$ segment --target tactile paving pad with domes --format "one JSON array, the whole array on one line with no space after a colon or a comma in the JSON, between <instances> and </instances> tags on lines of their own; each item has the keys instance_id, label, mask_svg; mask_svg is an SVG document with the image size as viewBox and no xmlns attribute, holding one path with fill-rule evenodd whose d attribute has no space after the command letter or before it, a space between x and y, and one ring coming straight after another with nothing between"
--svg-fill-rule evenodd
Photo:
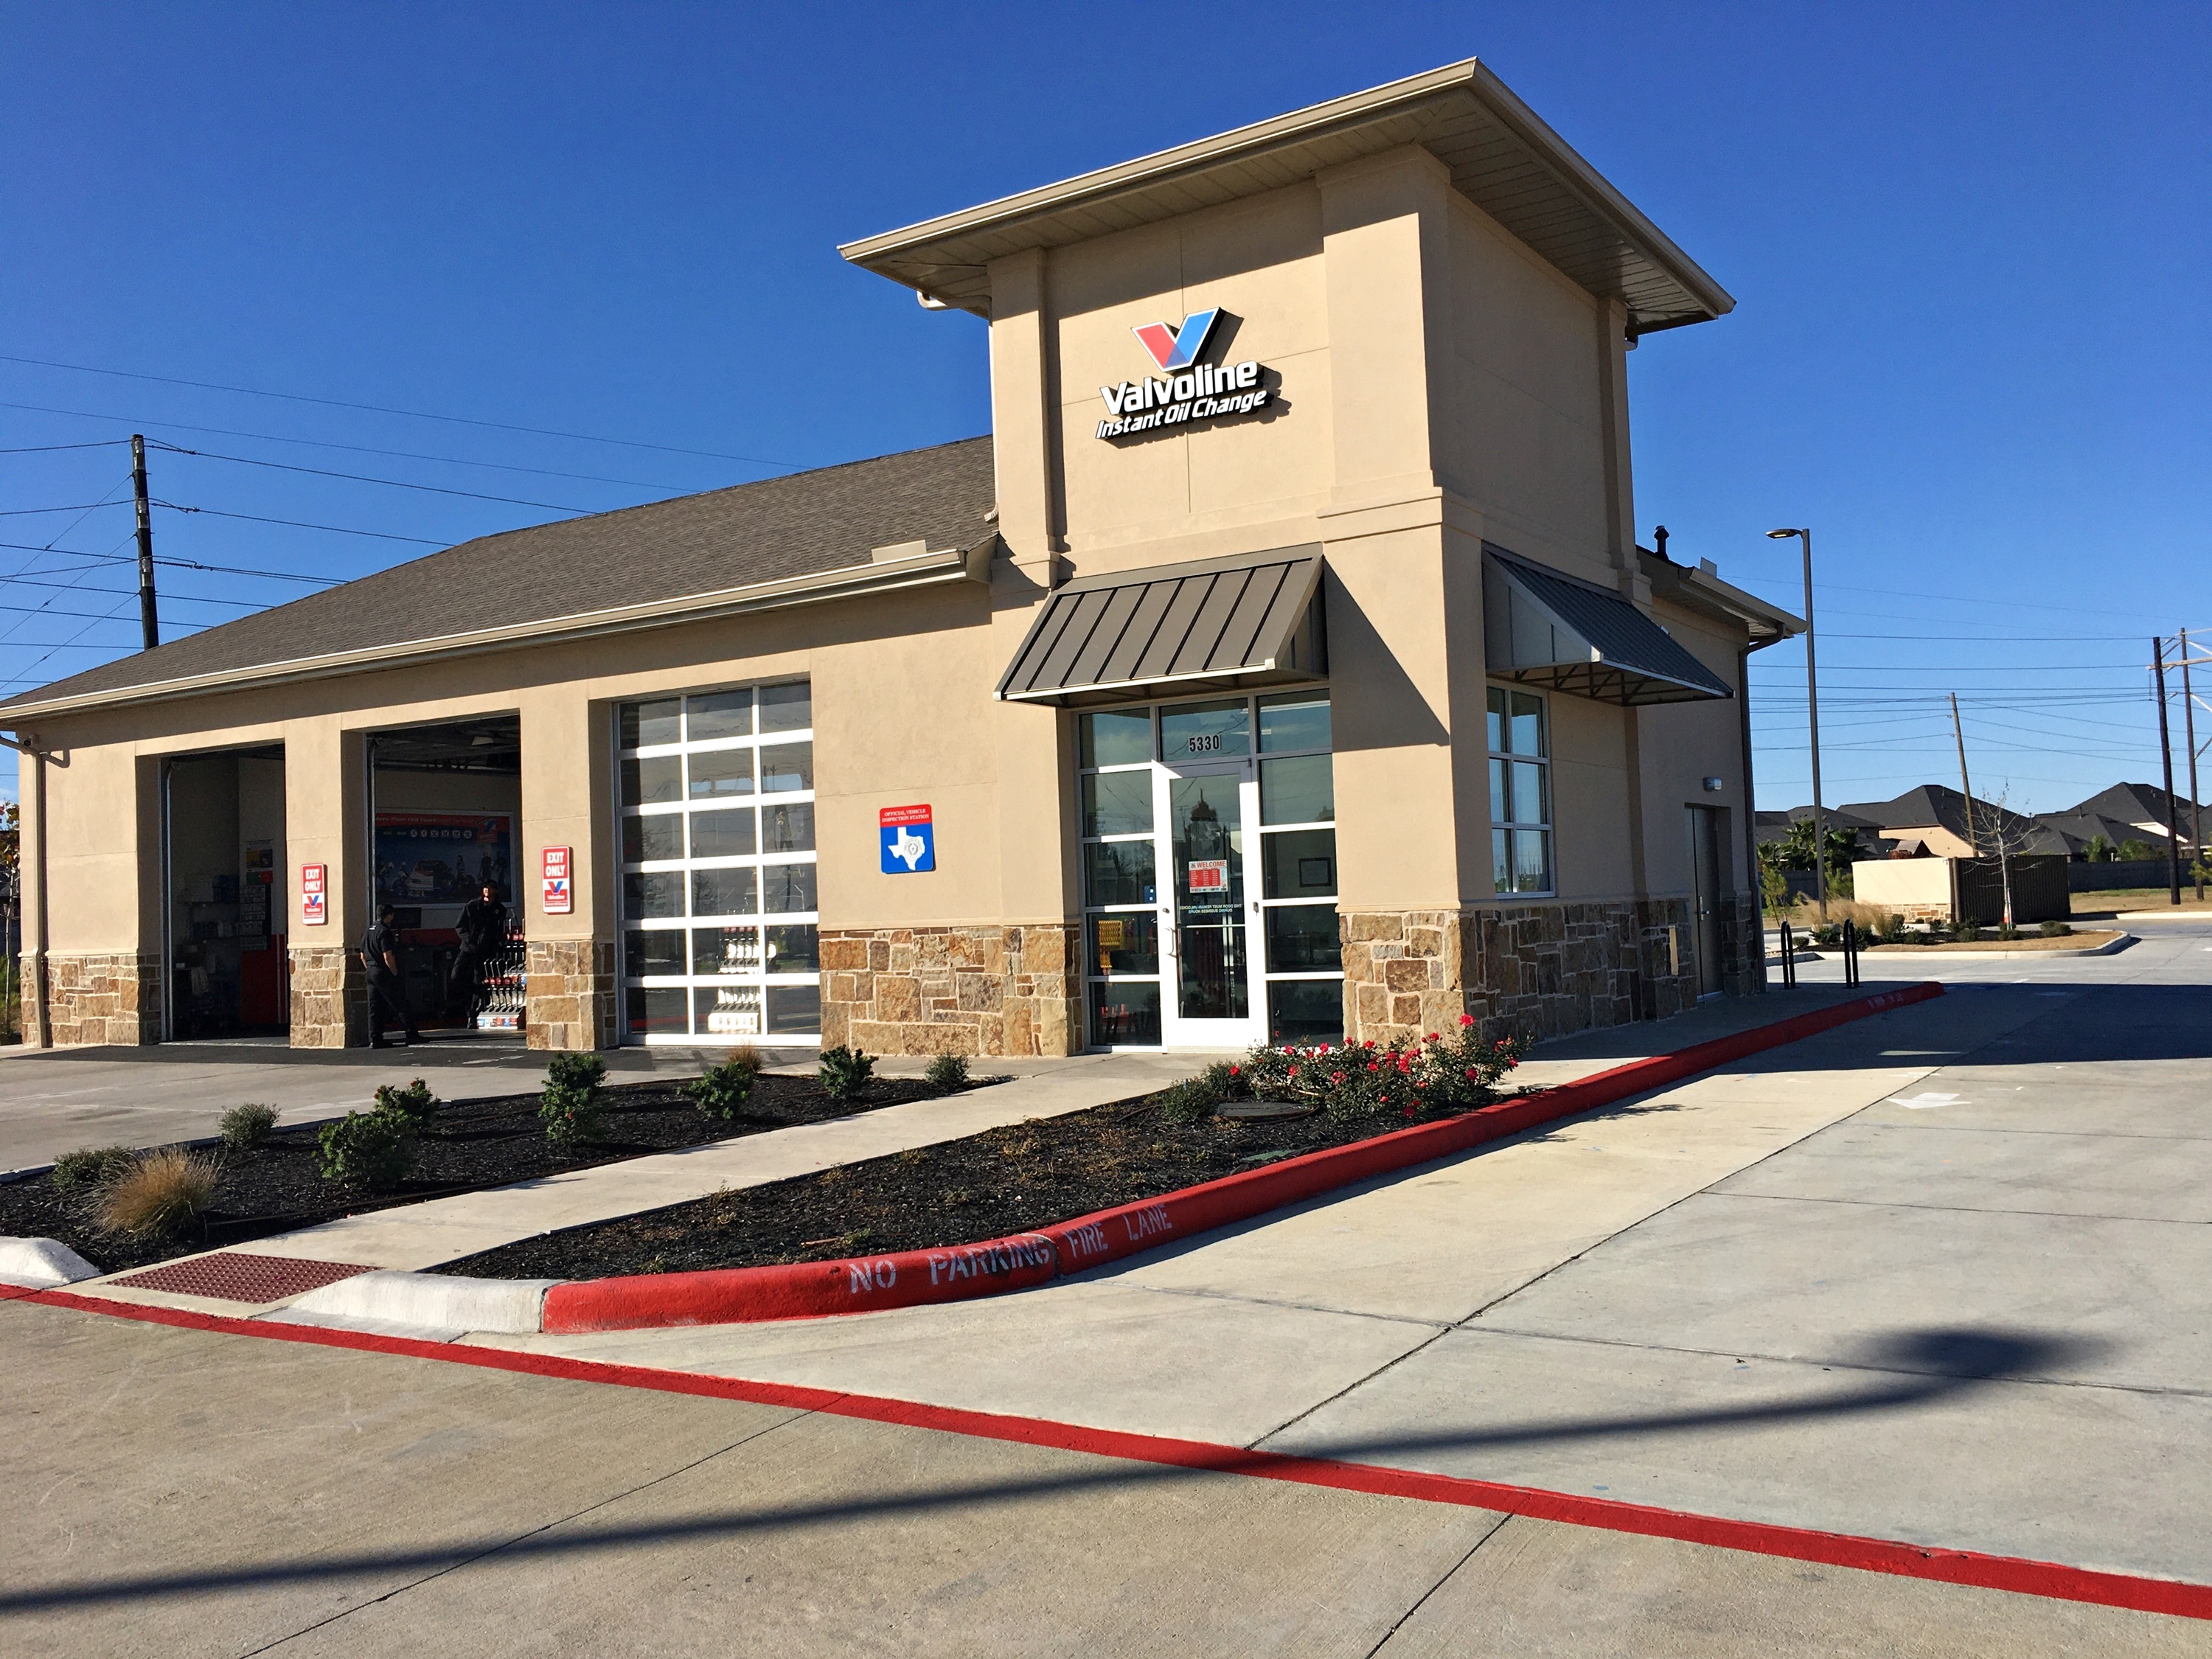
<instances>
[{"instance_id":1,"label":"tactile paving pad with domes","mask_svg":"<svg viewBox=\"0 0 2212 1659\"><path fill-rule=\"evenodd\" d=\"M361 1265L228 1251L222 1251L148 1268L110 1282L120 1286L248 1304L269 1303L300 1294L373 1270Z\"/></svg>"}]
</instances>

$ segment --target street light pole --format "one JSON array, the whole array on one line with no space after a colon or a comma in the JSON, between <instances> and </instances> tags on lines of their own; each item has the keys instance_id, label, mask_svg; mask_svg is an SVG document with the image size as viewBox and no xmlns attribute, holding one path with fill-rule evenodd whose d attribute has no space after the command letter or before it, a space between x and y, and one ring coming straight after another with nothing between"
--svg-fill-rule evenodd
<instances>
[{"instance_id":1,"label":"street light pole","mask_svg":"<svg viewBox=\"0 0 2212 1659\"><path fill-rule=\"evenodd\" d=\"M1823 925L1828 917L1827 890L1817 714L1817 688L1810 528L1778 528L1766 532L1770 539L1799 538L1802 552L1811 774L1816 898Z\"/></svg>"}]
</instances>

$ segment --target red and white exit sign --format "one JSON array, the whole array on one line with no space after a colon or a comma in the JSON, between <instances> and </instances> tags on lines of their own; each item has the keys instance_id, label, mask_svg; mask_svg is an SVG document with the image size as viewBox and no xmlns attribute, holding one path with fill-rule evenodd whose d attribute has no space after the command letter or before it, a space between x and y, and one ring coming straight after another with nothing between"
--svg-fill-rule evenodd
<instances>
[{"instance_id":1,"label":"red and white exit sign","mask_svg":"<svg viewBox=\"0 0 2212 1659\"><path fill-rule=\"evenodd\" d=\"M317 863L303 865L301 870L301 886L303 924L310 926L326 925L328 921L326 884L326 865Z\"/></svg>"},{"instance_id":2,"label":"red and white exit sign","mask_svg":"<svg viewBox=\"0 0 2212 1659\"><path fill-rule=\"evenodd\" d=\"M548 915L563 915L573 913L574 904L570 847L546 847L542 850L541 911Z\"/></svg>"}]
</instances>

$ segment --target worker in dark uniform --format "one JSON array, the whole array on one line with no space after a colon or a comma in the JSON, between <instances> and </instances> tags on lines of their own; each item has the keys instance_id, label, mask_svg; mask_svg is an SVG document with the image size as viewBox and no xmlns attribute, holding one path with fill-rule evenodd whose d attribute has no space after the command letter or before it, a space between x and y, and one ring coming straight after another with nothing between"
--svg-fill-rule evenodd
<instances>
[{"instance_id":1,"label":"worker in dark uniform","mask_svg":"<svg viewBox=\"0 0 2212 1659\"><path fill-rule=\"evenodd\" d=\"M363 934L362 951L369 991L371 1047L387 1048L383 1031L389 1018L395 1018L401 1023L410 1046L421 1040L416 1019L408 1000L400 967L399 951L401 943L395 907L386 903L380 908L376 922Z\"/></svg>"},{"instance_id":2,"label":"worker in dark uniform","mask_svg":"<svg viewBox=\"0 0 2212 1659\"><path fill-rule=\"evenodd\" d=\"M479 896L463 907L456 923L459 947L452 964L447 988L447 1008L449 1014L458 1011L464 1022L474 1019L482 999L486 964L504 946L508 929L508 913L494 884L487 879L480 886Z\"/></svg>"}]
</instances>

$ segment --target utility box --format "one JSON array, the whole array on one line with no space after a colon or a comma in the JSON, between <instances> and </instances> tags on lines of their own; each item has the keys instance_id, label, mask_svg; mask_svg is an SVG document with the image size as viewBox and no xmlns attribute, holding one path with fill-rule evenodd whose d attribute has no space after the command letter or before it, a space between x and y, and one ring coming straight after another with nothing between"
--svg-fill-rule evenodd
<instances>
[{"instance_id":1,"label":"utility box","mask_svg":"<svg viewBox=\"0 0 2212 1659\"><path fill-rule=\"evenodd\" d=\"M1996 925L2003 920L2004 864L1993 856L1972 859L1925 858L1854 861L1852 866L1853 896L1856 902L1892 910L1910 921ZM2066 858L2057 854L2024 854L2008 860L2015 924L2066 919L2071 914Z\"/></svg>"}]
</instances>

